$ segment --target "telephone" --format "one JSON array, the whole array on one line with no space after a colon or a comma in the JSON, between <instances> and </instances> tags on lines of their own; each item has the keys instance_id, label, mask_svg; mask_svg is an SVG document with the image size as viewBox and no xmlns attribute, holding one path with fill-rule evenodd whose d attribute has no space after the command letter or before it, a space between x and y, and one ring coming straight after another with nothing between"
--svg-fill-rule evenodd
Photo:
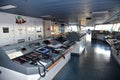
<instances>
[{"instance_id":1,"label":"telephone","mask_svg":"<svg viewBox=\"0 0 120 80\"><path fill-rule=\"evenodd\" d=\"M36 53L32 52L31 53L21 56L17 58L13 59L13 61L18 62L21 64L23 64L27 62L32 65L37 66L38 66L38 70L40 77L44 77L46 74L46 68L45 67L40 61L42 57L41 58L41 54ZM41 67L42 66L43 67L43 71L41 73L41 68L40 70ZM40 66L40 65L41 65L41 66Z\"/></svg>"}]
</instances>

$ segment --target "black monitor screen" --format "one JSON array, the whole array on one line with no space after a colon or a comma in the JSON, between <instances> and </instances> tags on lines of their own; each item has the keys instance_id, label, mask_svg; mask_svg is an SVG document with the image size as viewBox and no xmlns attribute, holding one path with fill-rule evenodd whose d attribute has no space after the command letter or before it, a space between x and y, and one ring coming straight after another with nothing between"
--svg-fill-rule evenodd
<instances>
[{"instance_id":1,"label":"black monitor screen","mask_svg":"<svg viewBox=\"0 0 120 80\"><path fill-rule=\"evenodd\" d=\"M43 42L48 45L49 43L50 45L50 41L48 40L44 40Z\"/></svg>"}]
</instances>

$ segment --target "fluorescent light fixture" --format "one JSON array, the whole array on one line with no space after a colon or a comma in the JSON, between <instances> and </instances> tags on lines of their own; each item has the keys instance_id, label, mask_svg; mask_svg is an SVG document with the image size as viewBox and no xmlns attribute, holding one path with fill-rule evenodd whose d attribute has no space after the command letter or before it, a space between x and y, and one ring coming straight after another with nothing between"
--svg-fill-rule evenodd
<instances>
[{"instance_id":1,"label":"fluorescent light fixture","mask_svg":"<svg viewBox=\"0 0 120 80\"><path fill-rule=\"evenodd\" d=\"M4 10L16 8L16 6L12 5L6 5L1 7L0 8L0 9Z\"/></svg>"},{"instance_id":2,"label":"fluorescent light fixture","mask_svg":"<svg viewBox=\"0 0 120 80\"><path fill-rule=\"evenodd\" d=\"M40 17L43 17L41 18L51 17L51 15L45 15Z\"/></svg>"},{"instance_id":3,"label":"fluorescent light fixture","mask_svg":"<svg viewBox=\"0 0 120 80\"><path fill-rule=\"evenodd\" d=\"M92 12L92 14L97 14L104 13L108 13L108 11L100 11L98 12Z\"/></svg>"}]
</instances>

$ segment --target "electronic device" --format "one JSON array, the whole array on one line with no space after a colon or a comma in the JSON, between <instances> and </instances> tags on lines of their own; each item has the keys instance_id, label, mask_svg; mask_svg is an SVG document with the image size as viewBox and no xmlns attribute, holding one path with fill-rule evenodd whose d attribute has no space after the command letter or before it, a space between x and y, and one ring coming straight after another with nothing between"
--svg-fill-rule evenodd
<instances>
[{"instance_id":1,"label":"electronic device","mask_svg":"<svg viewBox=\"0 0 120 80\"><path fill-rule=\"evenodd\" d=\"M50 56L50 49L44 47L42 48L37 48L35 51L39 53L41 53L43 59L48 59L52 61L52 63L54 63L54 59L53 61L52 56Z\"/></svg>"},{"instance_id":2,"label":"electronic device","mask_svg":"<svg viewBox=\"0 0 120 80\"><path fill-rule=\"evenodd\" d=\"M19 43L11 45L5 46L0 47L0 70L1 68L4 75L3 78L5 77L5 74L12 76L17 76L15 80L17 80L17 77L20 77L20 75L24 75L23 79L21 76L22 80L26 80L27 77L27 80L28 80L32 77L32 78L37 76L37 78L40 77L46 77L45 75L47 74L47 70L54 62L62 57L66 58L64 56L64 54L66 49L62 48L54 48L56 49L51 48L46 45L42 44L43 41L41 40L42 41L37 40L39 41L35 41ZM8 73L8 71L9 69L10 73ZM9 78L5 79L5 80L9 80L7 79ZM11 78L10 80L13 78L9 77L10 78ZM64 61L62 62L67 62L65 61ZM40 76L37 75L39 74ZM37 80L36 78L35 80ZM28 78L29 76L29 79Z\"/></svg>"},{"instance_id":3,"label":"electronic device","mask_svg":"<svg viewBox=\"0 0 120 80\"><path fill-rule=\"evenodd\" d=\"M50 50L46 48L38 48L34 51L36 51L43 54L49 54Z\"/></svg>"},{"instance_id":4,"label":"electronic device","mask_svg":"<svg viewBox=\"0 0 120 80\"><path fill-rule=\"evenodd\" d=\"M49 60L43 62L43 59L41 54L40 53L36 53L34 50L34 48L31 48L33 47L28 45L32 43L28 42L24 42L26 43L20 43L7 46L0 47L0 53L1 51L0 57L1 59L0 64L1 62L0 66L5 67L3 68L7 68L14 71L28 75L37 74L41 75L40 76L40 77L44 77L46 73L46 69L49 65L50 66L51 61L47 61ZM37 45L33 45L34 47ZM32 42L35 43L37 42Z\"/></svg>"},{"instance_id":5,"label":"electronic device","mask_svg":"<svg viewBox=\"0 0 120 80\"><path fill-rule=\"evenodd\" d=\"M63 36L58 36L60 37L55 38L55 40L60 42L63 43L68 40L65 39L67 38L61 37Z\"/></svg>"},{"instance_id":6,"label":"electronic device","mask_svg":"<svg viewBox=\"0 0 120 80\"><path fill-rule=\"evenodd\" d=\"M51 41L47 40L42 41L47 45L51 43L49 42Z\"/></svg>"}]
</instances>

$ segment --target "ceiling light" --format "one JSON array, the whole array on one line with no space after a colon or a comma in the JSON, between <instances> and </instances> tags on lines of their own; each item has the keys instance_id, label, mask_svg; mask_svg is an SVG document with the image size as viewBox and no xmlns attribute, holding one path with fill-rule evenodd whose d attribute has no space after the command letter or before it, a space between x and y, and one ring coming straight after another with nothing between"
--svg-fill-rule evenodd
<instances>
[{"instance_id":1,"label":"ceiling light","mask_svg":"<svg viewBox=\"0 0 120 80\"><path fill-rule=\"evenodd\" d=\"M0 8L0 9L4 10L16 8L16 6L12 5L6 5L1 7Z\"/></svg>"},{"instance_id":2,"label":"ceiling light","mask_svg":"<svg viewBox=\"0 0 120 80\"><path fill-rule=\"evenodd\" d=\"M97 14L104 13L108 13L108 11L99 11L97 12L92 12L92 14Z\"/></svg>"},{"instance_id":3,"label":"ceiling light","mask_svg":"<svg viewBox=\"0 0 120 80\"><path fill-rule=\"evenodd\" d=\"M45 15L40 17L43 17L41 18L51 17L51 15Z\"/></svg>"}]
</instances>

